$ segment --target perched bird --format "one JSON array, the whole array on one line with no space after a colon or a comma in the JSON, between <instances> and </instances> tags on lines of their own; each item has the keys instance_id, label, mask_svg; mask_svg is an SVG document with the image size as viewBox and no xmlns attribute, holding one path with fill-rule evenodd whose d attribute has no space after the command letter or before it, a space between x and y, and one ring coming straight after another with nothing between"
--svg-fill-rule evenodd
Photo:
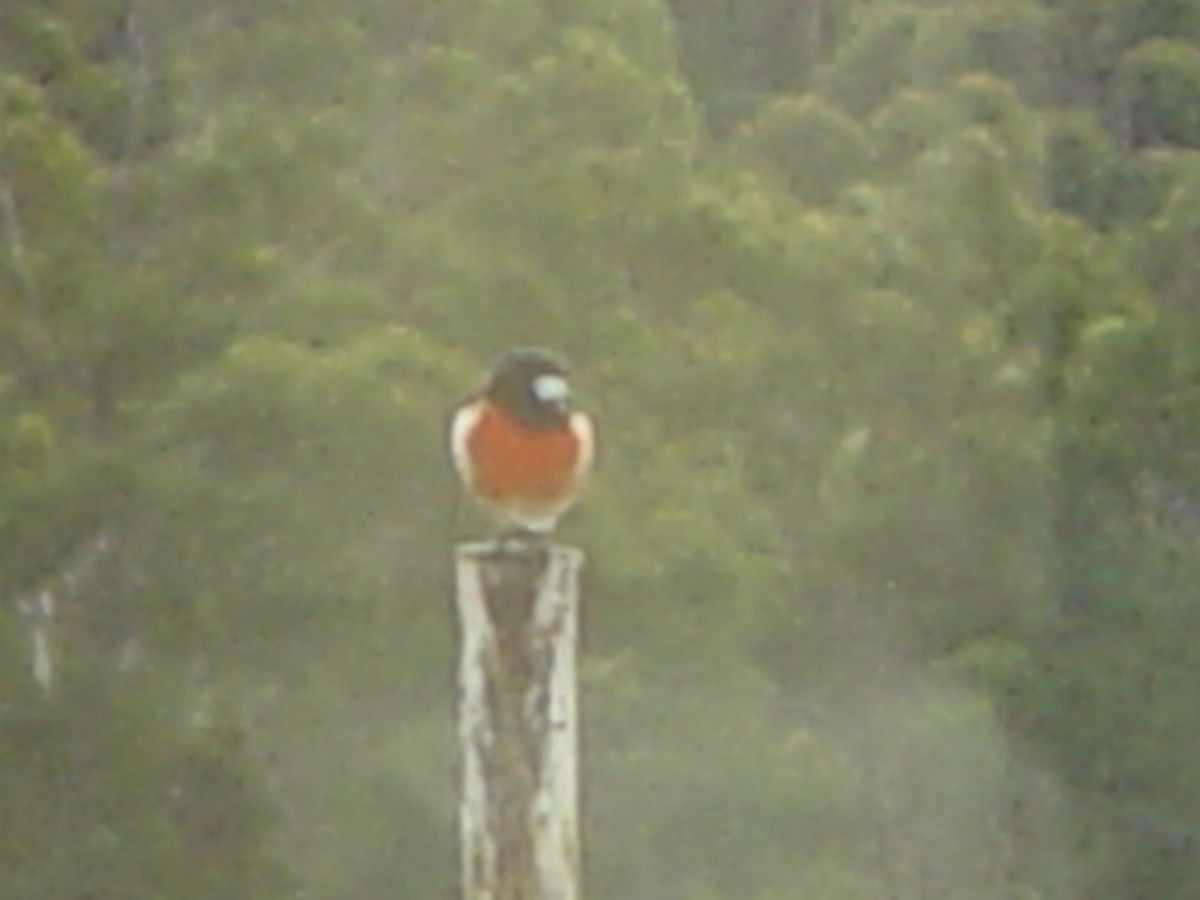
<instances>
[{"instance_id":1,"label":"perched bird","mask_svg":"<svg viewBox=\"0 0 1200 900\"><path fill-rule=\"evenodd\" d=\"M594 460L594 436L591 421L584 413L572 410L567 367L558 357L541 348L516 348L505 353L493 367L481 391L454 410L450 425L450 447L455 468L467 491L517 531L547 534L574 503Z\"/></svg>"}]
</instances>

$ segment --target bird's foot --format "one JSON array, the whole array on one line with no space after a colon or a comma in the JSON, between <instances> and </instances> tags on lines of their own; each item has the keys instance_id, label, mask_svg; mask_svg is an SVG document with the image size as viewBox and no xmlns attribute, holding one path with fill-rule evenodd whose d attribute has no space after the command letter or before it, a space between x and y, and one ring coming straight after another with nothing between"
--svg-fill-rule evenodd
<instances>
[{"instance_id":1,"label":"bird's foot","mask_svg":"<svg viewBox=\"0 0 1200 900\"><path fill-rule=\"evenodd\" d=\"M516 527L505 531L498 535L495 541L497 551L504 554L523 555L544 551L551 542L551 535L547 532L520 527Z\"/></svg>"}]
</instances>

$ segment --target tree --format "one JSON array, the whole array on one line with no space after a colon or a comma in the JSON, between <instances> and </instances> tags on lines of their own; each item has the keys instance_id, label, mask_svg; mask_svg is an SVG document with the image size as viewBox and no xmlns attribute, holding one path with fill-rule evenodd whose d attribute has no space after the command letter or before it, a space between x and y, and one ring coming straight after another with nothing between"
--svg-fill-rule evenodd
<instances>
[{"instance_id":1,"label":"tree","mask_svg":"<svg viewBox=\"0 0 1200 900\"><path fill-rule=\"evenodd\" d=\"M938 94L907 90L900 93L887 104L874 112L868 120L869 132L876 156L886 166L905 166L941 142L958 123L958 118Z\"/></svg>"},{"instance_id":2,"label":"tree","mask_svg":"<svg viewBox=\"0 0 1200 900\"><path fill-rule=\"evenodd\" d=\"M868 7L852 33L825 66L815 73L815 87L854 116L867 115L885 103L894 92L909 85L912 71L913 48L921 27L922 17L919 10L885 6L877 10Z\"/></svg>"},{"instance_id":3,"label":"tree","mask_svg":"<svg viewBox=\"0 0 1200 900\"><path fill-rule=\"evenodd\" d=\"M1175 142L1133 151L1124 139L1118 62L1149 39L1185 41L1190 4L1106 3L680 3L531 0L182 5L175 0L40 0L0 11L0 576L2 580L0 790L28 815L0 838L7 893L177 897L305 895L441 894L453 880L447 546L487 526L463 511L443 451L443 417L504 344L538 342L566 350L602 441L596 480L562 537L587 547L584 683L593 894L625 898L925 895L1188 896L1194 884L1189 748L1195 744L1193 623L1196 327L1191 308L1195 154ZM55 654L52 680L27 672L39 628ZM47 595L60 614L36 619Z\"/></svg>"},{"instance_id":4,"label":"tree","mask_svg":"<svg viewBox=\"0 0 1200 900\"><path fill-rule=\"evenodd\" d=\"M1200 147L1200 48L1180 41L1156 39L1141 43L1123 57L1121 65L1121 94L1130 130L1130 141L1135 148L1165 144L1172 144L1195 148Z\"/></svg>"},{"instance_id":5,"label":"tree","mask_svg":"<svg viewBox=\"0 0 1200 900\"><path fill-rule=\"evenodd\" d=\"M742 159L776 175L801 202L819 205L829 203L850 183L865 174L870 160L870 149L860 127L847 116L811 95L797 98L782 98L774 102L740 130L738 152Z\"/></svg>"},{"instance_id":6,"label":"tree","mask_svg":"<svg viewBox=\"0 0 1200 900\"><path fill-rule=\"evenodd\" d=\"M1055 208L1080 217L1095 225L1107 224L1116 211L1117 199L1115 195L1121 162L1115 148L1094 117L1086 113L1075 111L1050 115L1045 122L1046 178L1049 201Z\"/></svg>"}]
</instances>

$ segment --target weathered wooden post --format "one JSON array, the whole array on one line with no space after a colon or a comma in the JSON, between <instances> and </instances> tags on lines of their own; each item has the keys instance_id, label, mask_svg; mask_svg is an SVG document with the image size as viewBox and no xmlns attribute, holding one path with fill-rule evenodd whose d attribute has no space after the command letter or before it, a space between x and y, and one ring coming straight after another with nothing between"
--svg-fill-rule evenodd
<instances>
[{"instance_id":1,"label":"weathered wooden post","mask_svg":"<svg viewBox=\"0 0 1200 900\"><path fill-rule=\"evenodd\" d=\"M584 557L580 550L539 540L504 540L459 545L456 552L457 607L462 639L459 672L459 729L462 776L460 827L463 900L579 900L581 876L578 812L576 657L578 622L578 574Z\"/></svg>"}]
</instances>

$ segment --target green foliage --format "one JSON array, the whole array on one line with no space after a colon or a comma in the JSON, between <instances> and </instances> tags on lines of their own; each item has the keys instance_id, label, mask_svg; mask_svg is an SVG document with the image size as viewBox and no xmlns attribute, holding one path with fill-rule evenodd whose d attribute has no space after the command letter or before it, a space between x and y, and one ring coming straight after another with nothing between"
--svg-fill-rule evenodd
<instances>
[{"instance_id":1,"label":"green foliage","mask_svg":"<svg viewBox=\"0 0 1200 900\"><path fill-rule=\"evenodd\" d=\"M1200 40L1200 7L1192 0L1167 0L1167 2L1146 2L1126 4L1120 24L1129 35L1129 40L1134 43L1155 38L1171 38L1195 43Z\"/></svg>"},{"instance_id":2,"label":"green foliage","mask_svg":"<svg viewBox=\"0 0 1200 900\"><path fill-rule=\"evenodd\" d=\"M1192 251L1200 237L1200 218L1197 214L1197 205L1200 201L1200 155L1190 151L1179 161L1178 176L1172 180L1172 189L1157 215L1148 222L1139 236L1141 267L1148 281L1162 299L1184 315L1200 284L1200 275Z\"/></svg>"},{"instance_id":3,"label":"green foliage","mask_svg":"<svg viewBox=\"0 0 1200 900\"><path fill-rule=\"evenodd\" d=\"M66 686L52 702L29 696L9 705L0 734L0 789L10 816L0 840L0 888L8 895L36 898L81 895L95 891L135 898L283 897L288 886L282 870L267 860L264 851L273 823L263 791L250 778L243 742L238 733L219 728L189 728L156 712L155 697L142 695L129 683L118 686L98 667L77 666Z\"/></svg>"},{"instance_id":4,"label":"green foliage","mask_svg":"<svg viewBox=\"0 0 1200 900\"><path fill-rule=\"evenodd\" d=\"M1121 162L1110 140L1094 117L1084 112L1076 111L1051 115L1045 124L1046 179L1050 202L1058 209L1098 225L1107 222L1117 206L1115 195Z\"/></svg>"},{"instance_id":5,"label":"green foliage","mask_svg":"<svg viewBox=\"0 0 1200 900\"><path fill-rule=\"evenodd\" d=\"M843 188L864 173L870 160L870 150L861 129L852 119L812 96L778 99L744 127L739 135L739 156L755 166L776 174L796 197L805 203L822 204L831 202Z\"/></svg>"},{"instance_id":6,"label":"green foliage","mask_svg":"<svg viewBox=\"0 0 1200 900\"><path fill-rule=\"evenodd\" d=\"M1200 149L1200 48L1183 41L1156 39L1138 45L1123 57L1120 73L1124 106L1130 121L1131 137L1136 146L1171 144Z\"/></svg>"},{"instance_id":7,"label":"green foliage","mask_svg":"<svg viewBox=\"0 0 1200 900\"><path fill-rule=\"evenodd\" d=\"M597 691L592 697L595 726L608 735L591 760L598 778L615 786L592 803L588 830L597 843L612 848L589 869L590 890L599 896L662 897L786 896L797 884L810 885L814 896L867 896L863 891L878 885L877 873L853 870L856 854L845 834L863 836L864 818L856 804L858 785L854 768L809 733L774 729L763 707L764 696L750 684L717 683L703 692L681 691L679 679L655 686L616 672L608 678L634 681L625 687L648 713L641 727L629 730L617 705ZM661 751L682 737L697 751L682 757ZM770 739L745 746L739 735L762 732L771 731ZM664 857L673 862L665 868L650 862Z\"/></svg>"},{"instance_id":8,"label":"green foliage","mask_svg":"<svg viewBox=\"0 0 1200 900\"><path fill-rule=\"evenodd\" d=\"M449 546L486 526L460 504L443 446L445 413L505 344L543 343L566 351L600 434L599 471L563 538L587 548L583 678L588 881L598 898L1190 897L1195 829L1194 605L1200 358L1196 295L1195 2L874 2L510 0L258 4L39 0L0 12L0 801L18 813L0 835L4 897L449 896L454 884ZM29 671L40 640L52 661L49 692ZM56 615L39 620L37 598L54 597Z\"/></svg>"},{"instance_id":9,"label":"green foliage","mask_svg":"<svg viewBox=\"0 0 1200 900\"><path fill-rule=\"evenodd\" d=\"M987 75L968 74L955 82L947 99L965 126L985 129L1003 148L1013 172L1031 182L1040 178L1042 169L1041 148L1036 123L1031 113L1021 102L1011 85L1007 82Z\"/></svg>"},{"instance_id":10,"label":"green foliage","mask_svg":"<svg viewBox=\"0 0 1200 900\"><path fill-rule=\"evenodd\" d=\"M818 72L817 87L853 114L864 117L883 106L901 90L937 90L971 73L985 74L1012 86L1023 98L1037 102L1046 96L1046 12L1035 3L970 3L954 9L927 9L909 4L879 4L868 8L858 17L856 29L826 67Z\"/></svg>"},{"instance_id":11,"label":"green foliage","mask_svg":"<svg viewBox=\"0 0 1200 900\"><path fill-rule=\"evenodd\" d=\"M886 103L897 89L907 86L912 67L913 48L921 25L921 14L913 8L885 5L877 10L870 9L853 33L830 62L815 74L816 87L853 115L865 116Z\"/></svg>"},{"instance_id":12,"label":"green foliage","mask_svg":"<svg viewBox=\"0 0 1200 900\"><path fill-rule=\"evenodd\" d=\"M850 30L858 7L866 5L854 0L794 3L789 0L758 0L732 5L720 0L673 0L667 5L674 15L681 53L681 67L714 129L723 134L760 108L764 95L795 93L811 87L813 73L835 50Z\"/></svg>"},{"instance_id":13,"label":"green foliage","mask_svg":"<svg viewBox=\"0 0 1200 900\"><path fill-rule=\"evenodd\" d=\"M334 350L323 351L270 338L249 338L233 345L218 363L187 378L147 417L140 503L158 514L135 548L148 575L186 598L162 639L178 639L188 633L180 617L191 611L193 628L220 648L235 640L241 648L264 641L267 653L281 627L303 621L315 640L383 614L371 602L402 577L409 587L387 610L386 620L398 626L440 581L435 552L449 534L413 520L411 510L452 509L450 478L426 479L414 473L438 470L441 446L421 437L438 431L461 371L446 353L416 334L399 329L374 333ZM307 566L305 546L337 545L335 556ZM390 548L399 545L411 548L401 571ZM217 553L225 560L217 572L208 563ZM295 480L306 486L298 495L285 487ZM231 595L226 588L231 580L245 587Z\"/></svg>"},{"instance_id":14,"label":"green foliage","mask_svg":"<svg viewBox=\"0 0 1200 900\"><path fill-rule=\"evenodd\" d=\"M918 40L914 47L914 69L920 85L934 86L955 80L970 72L986 74L1012 85L1026 100L1037 100L1045 96L1045 82L1048 76L1047 13L1039 4L1027 2L996 2L961 4L957 8L941 10L925 18Z\"/></svg>"},{"instance_id":15,"label":"green foliage","mask_svg":"<svg viewBox=\"0 0 1200 900\"><path fill-rule=\"evenodd\" d=\"M957 123L957 116L937 95L906 89L888 103L874 112L868 120L870 138L877 157L887 166L903 165L917 158L940 142Z\"/></svg>"}]
</instances>

